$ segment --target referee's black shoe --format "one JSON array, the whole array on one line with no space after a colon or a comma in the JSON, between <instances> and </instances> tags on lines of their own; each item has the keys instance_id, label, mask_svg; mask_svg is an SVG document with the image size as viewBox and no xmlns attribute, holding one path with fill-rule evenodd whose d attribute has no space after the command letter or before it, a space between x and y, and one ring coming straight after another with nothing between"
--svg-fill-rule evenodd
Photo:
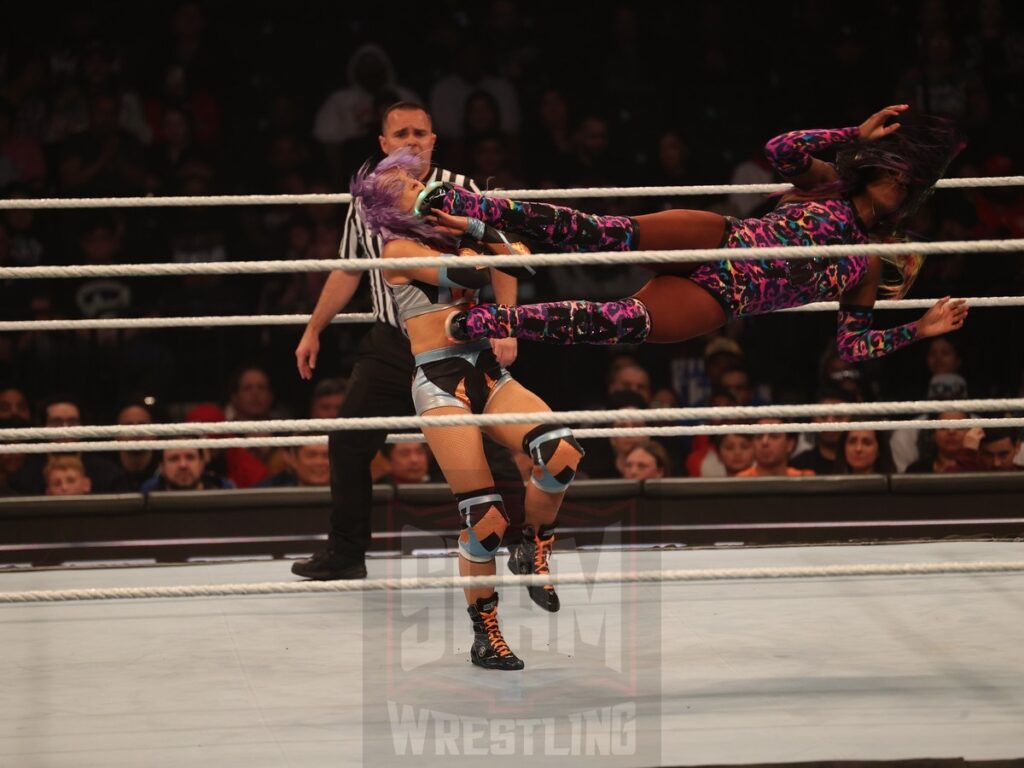
<instances>
[{"instance_id":1,"label":"referee's black shoe","mask_svg":"<svg viewBox=\"0 0 1024 768\"><path fill-rule=\"evenodd\" d=\"M314 554L311 558L293 562L291 570L295 574L307 579L324 581L333 580L361 579L367 577L367 570L364 560L343 555L331 549Z\"/></svg>"}]
</instances>

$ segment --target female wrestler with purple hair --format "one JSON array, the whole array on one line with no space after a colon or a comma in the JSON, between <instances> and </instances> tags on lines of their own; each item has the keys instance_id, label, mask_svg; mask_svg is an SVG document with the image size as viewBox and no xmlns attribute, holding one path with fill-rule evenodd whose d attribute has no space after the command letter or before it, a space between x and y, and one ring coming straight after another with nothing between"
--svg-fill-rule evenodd
<instances>
[{"instance_id":1,"label":"female wrestler with purple hair","mask_svg":"<svg viewBox=\"0 0 1024 768\"><path fill-rule=\"evenodd\" d=\"M565 207L480 196L456 187L429 190L419 206L431 221L448 231L459 231L478 222L566 250L588 251L750 247L878 242L897 239L906 218L915 211L965 142L949 122L925 116L903 126L886 121L906 111L908 105L895 105L879 111L859 126L835 130L797 130L772 139L765 147L769 160L796 189L782 197L776 209L760 218L743 220L704 211L678 209L633 217L591 215ZM801 260L768 259L654 266L657 275L632 297L614 302L565 301L521 306L481 305L449 317L449 337L460 340L512 337L561 344L585 343L596 344L680 341L708 333L731 319L827 300L840 299L838 345L843 358L852 362L885 355L919 339L959 329L968 315L965 301L940 299L919 321L884 330L872 330L873 306L880 289L888 296L903 297L916 276L923 258L909 255L885 260L897 272L895 281L883 280L883 260L875 255ZM839 150L834 166L812 156L832 147Z\"/></svg>"},{"instance_id":2,"label":"female wrestler with purple hair","mask_svg":"<svg viewBox=\"0 0 1024 768\"><path fill-rule=\"evenodd\" d=\"M469 307L479 289L492 282L498 300L515 301L517 270L502 271L471 268L385 269L383 279L393 293L403 327L409 337L416 367L411 393L418 414L426 417L472 413L538 412L550 410L542 400L514 380L498 361L488 341L451 344L444 323L452 311ZM352 181L351 192L370 231L383 237L383 259L488 251L485 242L500 242L499 250L513 247L500 234L478 223L473 229L473 242L460 242L412 215L416 199L423 190L418 157L404 149L385 158L374 169L364 166ZM522 541L509 547L509 569L520 574L547 574L558 509L583 453L568 427L551 424L506 424L484 427L493 439L530 457L533 467L524 502L526 518ZM459 573L465 575L494 575L494 558L508 523L501 495L496 490L484 453L480 426L423 428L423 432L457 500L463 527L459 539ZM465 590L475 637L471 655L472 663L489 669L516 670L525 666L504 641L497 618L498 595L492 587ZM546 611L558 611L560 601L551 585L528 588L531 598Z\"/></svg>"}]
</instances>

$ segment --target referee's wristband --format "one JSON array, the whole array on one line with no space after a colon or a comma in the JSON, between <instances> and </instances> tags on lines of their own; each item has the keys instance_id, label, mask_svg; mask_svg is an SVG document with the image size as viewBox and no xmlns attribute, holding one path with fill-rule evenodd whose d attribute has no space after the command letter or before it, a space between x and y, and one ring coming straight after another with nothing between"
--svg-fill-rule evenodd
<instances>
[{"instance_id":1,"label":"referee's wristband","mask_svg":"<svg viewBox=\"0 0 1024 768\"><path fill-rule=\"evenodd\" d=\"M466 230L466 234L472 238L478 241L483 239L485 232L485 225L481 220L470 217L468 220Z\"/></svg>"}]
</instances>

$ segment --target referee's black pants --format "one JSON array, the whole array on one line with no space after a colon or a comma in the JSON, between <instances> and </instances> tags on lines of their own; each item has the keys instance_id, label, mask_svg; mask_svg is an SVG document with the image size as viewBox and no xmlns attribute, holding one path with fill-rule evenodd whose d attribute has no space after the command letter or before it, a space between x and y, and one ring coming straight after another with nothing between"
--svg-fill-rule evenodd
<instances>
[{"instance_id":1,"label":"referee's black pants","mask_svg":"<svg viewBox=\"0 0 1024 768\"><path fill-rule=\"evenodd\" d=\"M371 542L372 487L371 462L385 443L387 431L347 430L329 434L332 509L330 520L330 547L341 556L362 560ZM362 340L340 413L343 418L416 415L410 394L415 365L408 340L399 329L377 321ZM504 486L521 488L521 480L515 463L508 449L485 437L484 448L496 482ZM507 497L513 510L522 501ZM453 506L453 524L456 513Z\"/></svg>"}]
</instances>

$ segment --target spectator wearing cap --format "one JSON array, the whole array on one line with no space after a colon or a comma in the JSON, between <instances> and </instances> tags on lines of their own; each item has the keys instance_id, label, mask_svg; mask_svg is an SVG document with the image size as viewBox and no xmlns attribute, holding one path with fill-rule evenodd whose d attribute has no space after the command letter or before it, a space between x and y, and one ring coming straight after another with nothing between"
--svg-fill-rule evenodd
<instances>
[{"instance_id":1,"label":"spectator wearing cap","mask_svg":"<svg viewBox=\"0 0 1024 768\"><path fill-rule=\"evenodd\" d=\"M266 465L248 449L240 447L208 450L208 462L210 470L227 478L238 488L246 488L254 486L270 474ZM214 423L226 421L225 412L212 402L195 406L186 413L185 421L192 423ZM229 436L231 431L227 428L220 436Z\"/></svg>"},{"instance_id":2,"label":"spectator wearing cap","mask_svg":"<svg viewBox=\"0 0 1024 768\"><path fill-rule=\"evenodd\" d=\"M726 370L744 364L745 360L742 348L735 340L725 337L716 337L708 342L701 357L683 357L672 359L671 372L673 389L678 394L680 403L685 406L702 406L708 403L716 382L720 382L721 374Z\"/></svg>"},{"instance_id":3,"label":"spectator wearing cap","mask_svg":"<svg viewBox=\"0 0 1024 768\"><path fill-rule=\"evenodd\" d=\"M894 430L891 440L891 448L896 470L900 472L907 472L909 467L927 452L930 438L920 434L918 430ZM958 373L941 372L933 375L930 380L927 395L927 400L956 400L968 398L967 381ZM915 418L921 420L928 419L930 414L921 414Z\"/></svg>"},{"instance_id":4,"label":"spectator wearing cap","mask_svg":"<svg viewBox=\"0 0 1024 768\"><path fill-rule=\"evenodd\" d=\"M257 483L257 487L327 487L330 481L330 467L327 443L312 444L293 446L286 449L284 453L287 468L265 478Z\"/></svg>"},{"instance_id":5,"label":"spectator wearing cap","mask_svg":"<svg viewBox=\"0 0 1024 768\"><path fill-rule=\"evenodd\" d=\"M85 495L91 492L92 484L82 461L79 457L71 455L58 455L49 458L43 470L46 495Z\"/></svg>"},{"instance_id":6,"label":"spectator wearing cap","mask_svg":"<svg viewBox=\"0 0 1024 768\"><path fill-rule=\"evenodd\" d=\"M338 418L346 394L346 380L340 377L322 379L318 382L314 389L310 404L310 418L317 419Z\"/></svg>"},{"instance_id":7,"label":"spectator wearing cap","mask_svg":"<svg viewBox=\"0 0 1024 768\"><path fill-rule=\"evenodd\" d=\"M754 465L738 473L736 477L752 477L756 478L776 476L797 477L815 475L812 470L794 468L788 464L796 443L796 434L779 431L756 434L754 438ZM784 420L775 418L762 418L757 421L758 424L783 424Z\"/></svg>"},{"instance_id":8,"label":"spectator wearing cap","mask_svg":"<svg viewBox=\"0 0 1024 768\"><path fill-rule=\"evenodd\" d=\"M143 484L141 491L147 493L154 491L186 491L231 489L236 487L233 481L207 469L208 452L202 449L191 448L168 449L161 452L158 468L158 473Z\"/></svg>"}]
</instances>

